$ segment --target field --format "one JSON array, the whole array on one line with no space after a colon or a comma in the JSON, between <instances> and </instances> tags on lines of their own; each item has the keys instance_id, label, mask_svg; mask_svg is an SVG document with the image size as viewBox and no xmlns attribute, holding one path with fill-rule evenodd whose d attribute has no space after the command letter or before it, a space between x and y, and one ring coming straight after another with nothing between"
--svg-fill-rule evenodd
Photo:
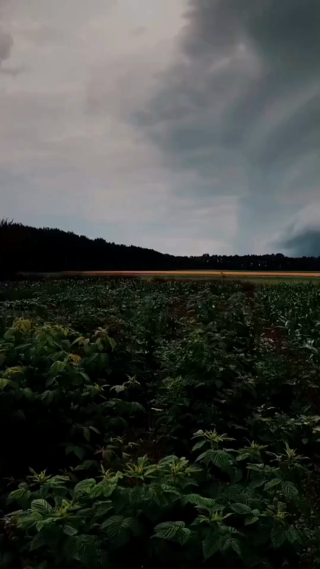
<instances>
[{"instance_id":1,"label":"field","mask_svg":"<svg viewBox=\"0 0 320 569\"><path fill-rule=\"evenodd\" d=\"M77 271L69 271L58 273L59 278L90 277L107 278L122 277L126 278L131 277L137 277L145 279L156 278L180 280L189 279L193 280L204 279L222 279L226 280L243 279L258 282L262 281L275 283L282 282L310 282L320 278L320 272L291 272L255 271L232 271L204 270L182 271L90 271L85 272ZM42 273L41 278L57 278L57 273ZM37 278L40 273L29 273L29 277Z\"/></svg>"},{"instance_id":2,"label":"field","mask_svg":"<svg viewBox=\"0 0 320 569\"><path fill-rule=\"evenodd\" d=\"M1 437L0 468L0 508L3 512L0 528L0 568L12 569L90 569L165 568L186 569L217 567L222 569L320 567L320 391L320 289L319 282L267 284L228 279L215 280L107 279L87 278L0 283L0 415Z\"/></svg>"}]
</instances>

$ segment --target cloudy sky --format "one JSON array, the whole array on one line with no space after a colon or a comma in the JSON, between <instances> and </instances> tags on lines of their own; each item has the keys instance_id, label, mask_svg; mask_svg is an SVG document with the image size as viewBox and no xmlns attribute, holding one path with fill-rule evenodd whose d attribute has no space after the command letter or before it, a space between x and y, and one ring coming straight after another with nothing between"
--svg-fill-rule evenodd
<instances>
[{"instance_id":1,"label":"cloudy sky","mask_svg":"<svg viewBox=\"0 0 320 569\"><path fill-rule=\"evenodd\" d=\"M320 254L320 0L0 0L0 216L36 226L56 227L120 243L140 245L175 254L287 252L293 254Z\"/></svg>"}]
</instances>

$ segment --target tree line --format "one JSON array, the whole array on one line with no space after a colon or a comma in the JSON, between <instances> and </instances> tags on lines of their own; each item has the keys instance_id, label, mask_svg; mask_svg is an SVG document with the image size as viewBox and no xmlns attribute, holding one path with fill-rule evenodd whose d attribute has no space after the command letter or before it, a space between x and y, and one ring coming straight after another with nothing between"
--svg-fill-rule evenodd
<instances>
[{"instance_id":1,"label":"tree line","mask_svg":"<svg viewBox=\"0 0 320 569\"><path fill-rule=\"evenodd\" d=\"M34 228L3 219L0 223L0 275L5 278L20 272L39 272L109 270L191 270L196 269L266 271L320 271L320 257L309 257L293 258L287 257L282 254L260 255L229 255L205 254L201 256L177 256L161 253L151 249L133 246L119 245L107 242L103 238L91 239L58 229L46 228Z\"/></svg>"}]
</instances>

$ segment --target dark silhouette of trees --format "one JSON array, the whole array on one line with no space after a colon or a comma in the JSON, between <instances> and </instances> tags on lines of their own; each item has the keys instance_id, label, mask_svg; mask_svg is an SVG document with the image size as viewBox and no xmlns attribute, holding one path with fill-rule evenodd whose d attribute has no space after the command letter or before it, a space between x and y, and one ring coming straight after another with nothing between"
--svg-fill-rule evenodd
<instances>
[{"instance_id":1,"label":"dark silhouette of trees","mask_svg":"<svg viewBox=\"0 0 320 569\"><path fill-rule=\"evenodd\" d=\"M62 231L58 229L44 228L39 229L22 225L11 221L3 220L0 224L0 268L10 274L17 272L51 272L69 270L79 271L84 270L146 270L150 268L165 268L175 257L168 255L164 255L153 250L133 246L117 245L113 243L109 243L102 239L90 239L84 236L78 236L71 232Z\"/></svg>"},{"instance_id":2,"label":"dark silhouette of trees","mask_svg":"<svg viewBox=\"0 0 320 569\"><path fill-rule=\"evenodd\" d=\"M0 276L5 277L21 272L52 272L70 270L74 271L107 270L170 270L201 269L226 270L285 271L320 271L320 257L289 258L281 254L265 255L247 255L243 256L209 255L182 257L159 253L151 249L109 243L102 239L92 239L56 229L46 228L41 229L30 227L11 221L3 220L0 224Z\"/></svg>"}]
</instances>

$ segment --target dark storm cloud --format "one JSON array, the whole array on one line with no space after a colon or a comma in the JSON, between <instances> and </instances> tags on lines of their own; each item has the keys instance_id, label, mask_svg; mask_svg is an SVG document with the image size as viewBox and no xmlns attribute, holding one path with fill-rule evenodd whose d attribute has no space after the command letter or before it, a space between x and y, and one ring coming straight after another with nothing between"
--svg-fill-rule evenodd
<instances>
[{"instance_id":1,"label":"dark storm cloud","mask_svg":"<svg viewBox=\"0 0 320 569\"><path fill-rule=\"evenodd\" d=\"M292 67L302 61L309 62L312 58L316 64L317 58L314 49L319 39L320 6L318 0L257 0L253 2L249 0L191 0L188 14L189 26L186 36L182 43L185 51L192 57L207 54L220 49L224 50L225 45L231 47L243 41L252 40L262 55L281 67L286 66Z\"/></svg>"},{"instance_id":2,"label":"dark storm cloud","mask_svg":"<svg viewBox=\"0 0 320 569\"><path fill-rule=\"evenodd\" d=\"M318 228L311 229L306 229L295 234L290 235L284 239L278 242L278 246L283 250L295 256L311 256L320 257L320 227Z\"/></svg>"},{"instance_id":3,"label":"dark storm cloud","mask_svg":"<svg viewBox=\"0 0 320 569\"><path fill-rule=\"evenodd\" d=\"M0 0L0 125L0 171L7 172L5 191L0 192L0 209L4 216L28 222L46 223L47 212L58 218L51 223L75 223L71 226L81 233L84 219L92 226L98 222L114 229L104 237L181 254L266 252L280 250L270 243L284 234L283 242L320 222L319 190L320 74L320 0L139 0L134 10L128 0L57 0ZM295 231L282 233L283 228L293 226ZM19 179L10 178L13 173L21 175Z\"/></svg>"},{"instance_id":4,"label":"dark storm cloud","mask_svg":"<svg viewBox=\"0 0 320 569\"><path fill-rule=\"evenodd\" d=\"M317 196L314 181L320 177L320 162L313 153L320 143L320 0L190 0L186 23L179 39L179 60L160 77L158 88L149 105L136 119L162 151L166 165L175 170L190 169L197 172L200 179L197 187L189 190L195 194L220 194L248 196L258 193L270 195L271 209L276 207L277 200L304 192L310 200ZM309 177L307 185L296 183L297 178Z\"/></svg>"},{"instance_id":5,"label":"dark storm cloud","mask_svg":"<svg viewBox=\"0 0 320 569\"><path fill-rule=\"evenodd\" d=\"M13 40L10 34L4 31L0 28L0 66L2 62L10 57L12 46L13 48Z\"/></svg>"}]
</instances>

